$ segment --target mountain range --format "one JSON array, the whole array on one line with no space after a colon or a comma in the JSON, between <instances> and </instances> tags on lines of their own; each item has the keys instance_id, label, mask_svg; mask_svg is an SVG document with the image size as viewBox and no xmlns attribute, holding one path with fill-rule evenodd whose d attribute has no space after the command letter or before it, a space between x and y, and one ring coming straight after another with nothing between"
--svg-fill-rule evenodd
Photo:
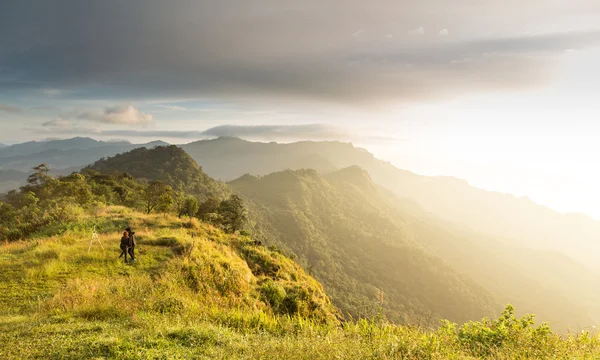
<instances>
[{"instance_id":1,"label":"mountain range","mask_svg":"<svg viewBox=\"0 0 600 360\"><path fill-rule=\"evenodd\" d=\"M600 281L595 260L600 246L594 241L600 234L600 223L582 215L564 215L526 199L478 189L459 179L418 175L377 159L367 151L342 142L255 143L234 138L221 138L195 142L181 146L189 156L173 168L172 160L183 156L178 152L158 157L144 149L98 161L92 168L97 171L129 171L140 168L135 177L172 181L173 173L182 184L188 182L178 174L194 159L206 176L199 183L210 182L209 177L227 181L230 188L247 199L255 236L290 252L323 283L336 304L350 316L363 316L373 309L372 304L378 292L386 294L387 316L395 320L413 322L424 317L445 318L461 321L496 312L508 301L524 312L534 312L561 328L599 323L600 309L596 302ZM79 150L88 143L89 158L96 151L95 161L105 156L107 146L93 140L75 139ZM56 151L64 151L63 165L82 158L66 145L54 146ZM33 156L22 163L32 167L39 158ZM140 147L132 144L117 144L121 146ZM43 153L27 150L42 157Z\"/></svg>"},{"instance_id":2,"label":"mountain range","mask_svg":"<svg viewBox=\"0 0 600 360\"><path fill-rule=\"evenodd\" d=\"M168 145L160 140L144 144L133 144L126 141L98 141L90 138L78 137L63 140L31 141L4 147L0 147L0 192L7 191L23 184L26 177L30 174L33 167L43 163L47 164L55 175L66 175L78 170L92 163L101 158L111 156L137 148L142 147L150 148L161 145ZM22 181L15 180L19 175Z\"/></svg>"},{"instance_id":3,"label":"mountain range","mask_svg":"<svg viewBox=\"0 0 600 360\"><path fill-rule=\"evenodd\" d=\"M355 165L367 170L375 183L384 187L400 198L409 199L427 212L469 230L496 237L516 246L563 253L575 259L596 272L600 269L597 259L600 255L600 222L582 214L562 214L527 199L497 192L483 190L469 185L465 180L442 176L435 177L423 176L396 167L390 163L377 159L365 149L354 147L351 143L333 142L301 142L286 144L250 142L234 138L221 138L212 140L203 140L182 146L203 168L211 176L226 181L234 179L244 174L265 175L280 170L310 168L325 173Z\"/></svg>"},{"instance_id":4,"label":"mountain range","mask_svg":"<svg viewBox=\"0 0 600 360\"><path fill-rule=\"evenodd\" d=\"M135 144L125 141L111 142L99 141L89 138L78 137L64 140L34 141L27 142L4 147L0 149L0 169L7 169L18 170L28 172L35 164L46 163L51 169L60 169L82 167L87 165L103 157L111 156L140 147L152 147L160 145L166 145L167 143L160 141L156 141L144 144Z\"/></svg>"}]
</instances>

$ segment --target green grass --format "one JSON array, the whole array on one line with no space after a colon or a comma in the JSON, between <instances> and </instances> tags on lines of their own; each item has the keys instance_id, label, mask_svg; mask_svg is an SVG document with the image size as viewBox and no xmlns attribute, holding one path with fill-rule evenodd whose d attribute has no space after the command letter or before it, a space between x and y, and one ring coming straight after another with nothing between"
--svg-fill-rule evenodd
<instances>
[{"instance_id":1,"label":"green grass","mask_svg":"<svg viewBox=\"0 0 600 360\"><path fill-rule=\"evenodd\" d=\"M143 215L121 207L109 207L100 211L96 217L82 217L79 222L65 225L58 235L44 237L40 235L29 241L3 244L0 249L0 359L42 359L188 359L192 358L303 359L464 359L485 357L494 359L545 358L551 359L600 358L600 340L587 332L559 337L544 327L534 328L529 318L515 319L509 308L500 319L472 323L461 327L448 323L436 330L389 325L382 320L338 322L338 314L320 284L307 274L294 262L277 251L253 245L248 237L227 234L209 225L162 215ZM120 231L127 224L132 225L138 234L138 262L127 266L118 258ZM96 223L104 249L95 243L88 253L90 225Z\"/></svg>"}]
</instances>

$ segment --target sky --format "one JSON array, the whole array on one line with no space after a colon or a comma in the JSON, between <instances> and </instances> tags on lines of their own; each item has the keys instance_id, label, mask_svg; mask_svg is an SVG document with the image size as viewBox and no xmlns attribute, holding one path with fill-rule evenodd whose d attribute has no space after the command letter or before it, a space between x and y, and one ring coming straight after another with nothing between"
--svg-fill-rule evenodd
<instances>
[{"instance_id":1,"label":"sky","mask_svg":"<svg viewBox=\"0 0 600 360\"><path fill-rule=\"evenodd\" d=\"M400 167L422 174L456 176L482 188L525 196L562 212L584 212L600 220L600 141L600 3L596 0L404 0L336 1L326 0L114 1L49 1L5 0L0 3L0 143L78 136L139 142L160 139L178 144L218 136L236 136L259 141L332 140L351 141Z\"/></svg>"}]
</instances>

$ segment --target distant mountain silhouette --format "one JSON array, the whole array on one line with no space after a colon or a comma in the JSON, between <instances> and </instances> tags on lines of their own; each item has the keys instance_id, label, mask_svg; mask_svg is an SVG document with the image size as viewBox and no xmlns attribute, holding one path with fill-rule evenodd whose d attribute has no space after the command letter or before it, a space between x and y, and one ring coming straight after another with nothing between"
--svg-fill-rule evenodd
<instances>
[{"instance_id":1,"label":"distant mountain silhouette","mask_svg":"<svg viewBox=\"0 0 600 360\"><path fill-rule=\"evenodd\" d=\"M132 144L126 141L110 142L99 141L89 138L78 137L70 139L62 140L40 141L33 141L20 144L17 144L0 149L0 169L10 169L28 172L33 167L45 162L52 169L61 169L70 168L77 169L85 166L103 157L111 156L140 147L152 147L168 144L161 141L157 141L146 144Z\"/></svg>"}]
</instances>

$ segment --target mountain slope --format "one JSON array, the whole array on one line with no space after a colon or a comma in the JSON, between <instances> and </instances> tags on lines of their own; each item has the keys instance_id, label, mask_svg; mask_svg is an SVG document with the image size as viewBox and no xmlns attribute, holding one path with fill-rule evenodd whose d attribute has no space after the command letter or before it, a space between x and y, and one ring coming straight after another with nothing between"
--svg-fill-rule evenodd
<instances>
[{"instance_id":1,"label":"mountain slope","mask_svg":"<svg viewBox=\"0 0 600 360\"><path fill-rule=\"evenodd\" d=\"M260 178L245 176L229 183L232 188L249 199L252 214L257 224L257 236L290 250L322 281L335 303L345 312L353 316L371 316L378 311L374 303L380 290L384 292L384 315L394 321L435 324L436 320L443 317L462 322L485 315L490 315L499 307L491 295L468 278L456 272L437 257L431 255L420 246L412 234L388 216L389 207L382 206L368 194L376 189L362 169L352 168L333 175L328 179L319 175L313 170L287 171L273 174ZM348 181L341 182L333 178L343 178Z\"/></svg>"},{"instance_id":2,"label":"mountain slope","mask_svg":"<svg viewBox=\"0 0 600 360\"><path fill-rule=\"evenodd\" d=\"M151 149L140 148L108 158L99 160L84 169L84 171L90 170L108 174L121 173L127 173L137 179L151 181L156 180L171 185L175 190L182 191L204 198L211 196L222 197L229 192L226 185L214 180L205 173L192 158L179 147L171 145L172 146L158 146Z\"/></svg>"},{"instance_id":3,"label":"mountain slope","mask_svg":"<svg viewBox=\"0 0 600 360\"><path fill-rule=\"evenodd\" d=\"M258 178L247 175L229 184L250 199L259 230L265 238L294 252L306 266L312 266L318 278L322 280L338 305L344 310L352 313L356 303L340 304L340 297L344 302L352 296L343 290L358 289L362 296L370 296L363 288L367 284L379 287L387 285L374 283L373 279L394 282L394 288L403 288L407 290L406 298L422 295L423 288L415 289L401 285L402 275L394 279L386 278L380 273L391 274L402 263L409 263L406 258L411 252L425 250L436 258L412 254L415 267L434 268L442 261L463 277L479 285L494 296L494 301L513 304L524 313L535 312L541 321L549 321L555 329L562 331L597 323L600 317L600 308L597 303L600 279L582 266L561 254L534 250L520 249L487 236L467 231L426 213L411 202L397 198L373 183L367 172L357 167L350 167L321 177L313 171L286 172ZM404 273L419 278L419 284L434 284L429 278L413 268L403 268ZM429 289L425 306L433 308L436 297L448 297ZM355 273L351 277L356 283L345 282L336 274L342 271ZM370 277L359 277L352 268L367 268L371 273ZM393 249L387 249L388 245L401 248L403 253L395 253ZM322 219L337 219L331 224L325 223ZM443 290L452 286L436 283ZM369 253L377 254L377 259L365 255ZM386 251L378 252L379 245ZM455 309L462 309L459 302Z\"/></svg>"},{"instance_id":4,"label":"mountain slope","mask_svg":"<svg viewBox=\"0 0 600 360\"><path fill-rule=\"evenodd\" d=\"M366 321L337 323L337 312L317 282L290 259L273 250L255 245L248 237L225 234L209 225L193 221L191 225L172 216L139 214L126 208L113 206L100 209L93 216L86 214L73 223L65 224L70 230L60 235L0 245L0 344L11 344L0 348L0 358L6 359L153 358L185 359L208 358L246 359L251 358L319 359L412 358L442 359L499 358L597 358L600 345L598 338L577 334L562 338L542 327L534 328L527 318L517 319L508 307L500 318L459 326L449 323L437 331ZM132 226L138 233L137 261L129 266L122 263L117 246L120 232L124 226ZM94 224L99 232L104 249L96 241L88 252L90 229Z\"/></svg>"},{"instance_id":5,"label":"mountain slope","mask_svg":"<svg viewBox=\"0 0 600 360\"><path fill-rule=\"evenodd\" d=\"M338 169L356 165L368 171L375 183L388 189L401 198L409 199L426 211L450 222L471 230L496 237L509 244L544 250L557 251L569 256L596 270L600 270L597 260L600 256L600 242L596 241L600 236L600 222L583 215L564 215L537 204L528 199L479 189L471 186L466 181L448 177L431 177L418 175L398 168L387 162L379 160L367 151L349 143L333 142L315 142L307 141L288 144L266 143L255 143L238 139L221 138L191 143L182 147L197 161L202 164L209 175L225 180L232 180L246 173L263 175L287 169L314 168L322 172L319 165L312 167L304 163L298 164L297 159L310 156L319 156Z\"/></svg>"},{"instance_id":6,"label":"mountain slope","mask_svg":"<svg viewBox=\"0 0 600 360\"><path fill-rule=\"evenodd\" d=\"M225 181L233 180L244 174L263 175L288 169L293 170L308 168L324 173L334 171L338 169L324 154L314 151L301 151L287 152L288 145L273 143L254 143L235 138L223 137L218 139L197 141L186 145L182 145L183 149L202 166L205 171L213 177Z\"/></svg>"}]
</instances>

